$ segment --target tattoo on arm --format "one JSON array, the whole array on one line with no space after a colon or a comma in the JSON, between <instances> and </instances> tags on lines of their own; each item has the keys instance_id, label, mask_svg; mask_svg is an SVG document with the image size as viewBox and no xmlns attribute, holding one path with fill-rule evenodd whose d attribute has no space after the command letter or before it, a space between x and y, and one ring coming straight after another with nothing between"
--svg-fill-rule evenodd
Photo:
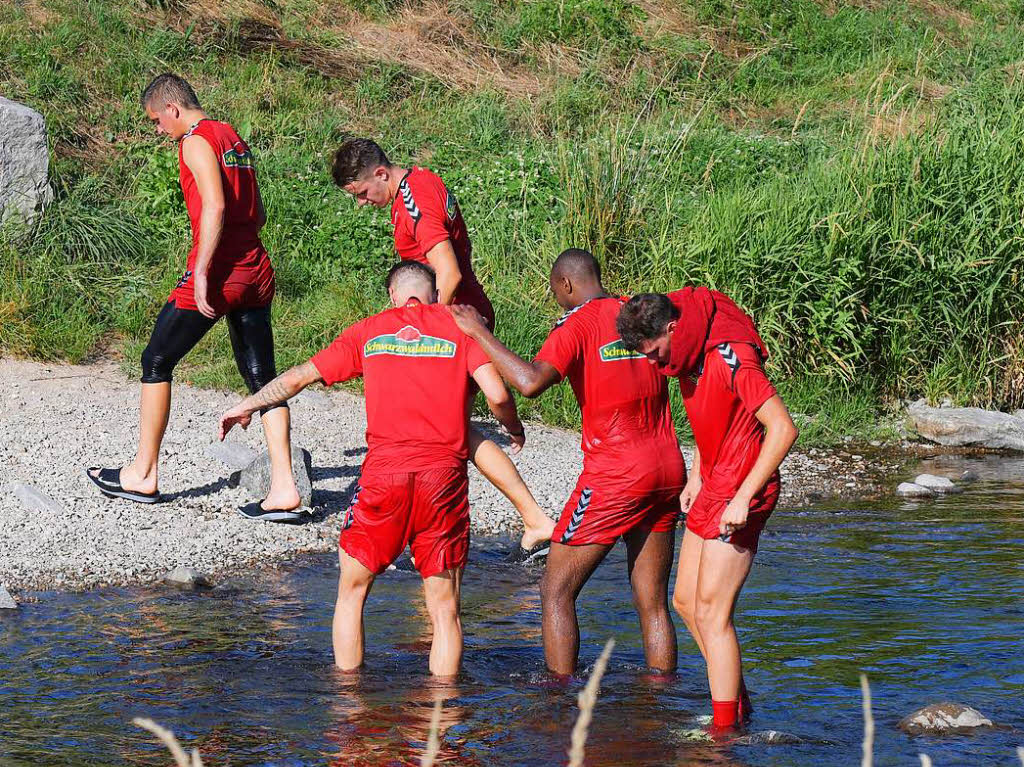
<instances>
[{"instance_id":1,"label":"tattoo on arm","mask_svg":"<svg viewBox=\"0 0 1024 767\"><path fill-rule=\"evenodd\" d=\"M312 363L307 362L292 368L278 376L265 386L244 401L244 407L253 412L284 402L297 394L310 384L320 379L320 373Z\"/></svg>"}]
</instances>

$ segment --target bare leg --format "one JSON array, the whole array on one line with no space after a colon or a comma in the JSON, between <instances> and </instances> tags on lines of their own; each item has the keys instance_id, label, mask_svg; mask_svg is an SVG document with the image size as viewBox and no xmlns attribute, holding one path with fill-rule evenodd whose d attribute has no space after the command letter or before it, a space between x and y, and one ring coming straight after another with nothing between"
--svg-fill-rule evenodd
<instances>
[{"instance_id":1,"label":"bare leg","mask_svg":"<svg viewBox=\"0 0 1024 767\"><path fill-rule=\"evenodd\" d=\"M702 639L697 627L696 618L697 583L704 541L701 537L686 528L681 546L675 586L672 599L674 608L683 620L703 657L707 659Z\"/></svg>"},{"instance_id":2,"label":"bare leg","mask_svg":"<svg viewBox=\"0 0 1024 767\"><path fill-rule=\"evenodd\" d=\"M708 667L708 674L712 700L719 701L739 700L742 680L741 653L733 622L733 613L738 596L753 562L753 551L718 540L706 540L703 545L697 587L695 619L703 644Z\"/></svg>"},{"instance_id":3,"label":"bare leg","mask_svg":"<svg viewBox=\"0 0 1024 767\"><path fill-rule=\"evenodd\" d=\"M123 467L121 473L121 483L124 489L141 493L154 493L158 491L158 470L160 446L168 423L171 399L171 383L145 383L141 385L140 410L140 436L136 455L133 462Z\"/></svg>"},{"instance_id":4,"label":"bare leg","mask_svg":"<svg viewBox=\"0 0 1024 767\"><path fill-rule=\"evenodd\" d=\"M677 646L675 630L668 607L668 581L674 555L674 529L664 532L634 531L625 536L628 553L628 566L633 595L633 601L641 624L646 662L649 667L659 673L673 673L677 668Z\"/></svg>"},{"instance_id":5,"label":"bare leg","mask_svg":"<svg viewBox=\"0 0 1024 767\"><path fill-rule=\"evenodd\" d=\"M293 477L290 440L290 410L286 407L278 407L268 411L261 417L271 465L271 482L267 496L262 505L264 509L271 510L277 509L290 510L300 506L300 497Z\"/></svg>"},{"instance_id":6,"label":"bare leg","mask_svg":"<svg viewBox=\"0 0 1024 767\"><path fill-rule=\"evenodd\" d=\"M373 573L339 547L340 574L337 599L332 628L332 634L335 662L338 667L347 671L359 668L363 664L364 647L363 608L375 578Z\"/></svg>"},{"instance_id":7,"label":"bare leg","mask_svg":"<svg viewBox=\"0 0 1024 767\"><path fill-rule=\"evenodd\" d=\"M579 650L579 629L575 602L583 586L600 563L611 549L612 545L594 544L573 546L552 542L541 584L542 632L546 663L549 670L555 674L568 675L576 672Z\"/></svg>"},{"instance_id":8,"label":"bare leg","mask_svg":"<svg viewBox=\"0 0 1024 767\"><path fill-rule=\"evenodd\" d=\"M433 634L429 662L429 671L436 676L447 677L456 675L459 670L463 649L463 637L460 616L460 604L462 568L445 571L437 575L425 578L423 582L426 606L432 626Z\"/></svg>"},{"instance_id":9,"label":"bare leg","mask_svg":"<svg viewBox=\"0 0 1024 767\"><path fill-rule=\"evenodd\" d=\"M523 520L525 528L520 544L528 550L545 540L549 540L554 529L554 522L541 509L510 458L498 445L487 439L475 428L469 430L469 457L484 477L501 492L514 506Z\"/></svg>"}]
</instances>

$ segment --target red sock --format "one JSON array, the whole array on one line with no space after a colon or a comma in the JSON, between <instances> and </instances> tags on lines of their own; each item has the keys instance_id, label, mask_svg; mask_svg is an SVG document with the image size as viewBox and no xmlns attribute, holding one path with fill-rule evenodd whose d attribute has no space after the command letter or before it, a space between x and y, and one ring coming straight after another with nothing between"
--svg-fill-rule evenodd
<instances>
[{"instance_id":1,"label":"red sock","mask_svg":"<svg viewBox=\"0 0 1024 767\"><path fill-rule=\"evenodd\" d=\"M734 727L738 721L738 715L739 701L716 701L712 700L713 716L712 725L717 728Z\"/></svg>"}]
</instances>

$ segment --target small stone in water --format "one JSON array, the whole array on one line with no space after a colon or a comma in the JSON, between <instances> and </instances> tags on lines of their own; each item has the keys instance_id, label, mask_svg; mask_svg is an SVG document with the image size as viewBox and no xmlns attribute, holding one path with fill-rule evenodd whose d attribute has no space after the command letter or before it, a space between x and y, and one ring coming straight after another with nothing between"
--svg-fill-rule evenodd
<instances>
[{"instance_id":1,"label":"small stone in water","mask_svg":"<svg viewBox=\"0 0 1024 767\"><path fill-rule=\"evenodd\" d=\"M0 583L0 610L11 609L17 609L18 605L17 603L3 585Z\"/></svg>"},{"instance_id":2,"label":"small stone in water","mask_svg":"<svg viewBox=\"0 0 1024 767\"><path fill-rule=\"evenodd\" d=\"M926 497L934 495L934 492L929 488L913 483L903 482L896 489L896 494L906 497Z\"/></svg>"},{"instance_id":3,"label":"small stone in water","mask_svg":"<svg viewBox=\"0 0 1024 767\"><path fill-rule=\"evenodd\" d=\"M994 727L993 722L985 717L977 710L965 705L951 702L941 702L926 706L912 713L899 722L899 728L910 735L926 734L960 733L983 727Z\"/></svg>"},{"instance_id":4,"label":"small stone in water","mask_svg":"<svg viewBox=\"0 0 1024 767\"><path fill-rule=\"evenodd\" d=\"M164 576L164 581L171 585L183 588L190 588L195 589L209 587L210 585L206 577L197 571L187 567L178 566Z\"/></svg>"},{"instance_id":5,"label":"small stone in water","mask_svg":"<svg viewBox=\"0 0 1024 767\"><path fill-rule=\"evenodd\" d=\"M929 474L920 474L915 479L913 483L927 488L935 492L947 494L962 492L952 481L947 478Z\"/></svg>"}]
</instances>

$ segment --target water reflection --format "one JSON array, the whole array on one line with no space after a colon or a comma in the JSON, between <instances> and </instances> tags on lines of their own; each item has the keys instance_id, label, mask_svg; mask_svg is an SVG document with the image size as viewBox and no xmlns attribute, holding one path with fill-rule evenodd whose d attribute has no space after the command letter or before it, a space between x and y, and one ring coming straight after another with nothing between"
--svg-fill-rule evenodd
<instances>
[{"instance_id":1,"label":"water reflection","mask_svg":"<svg viewBox=\"0 0 1024 767\"><path fill-rule=\"evenodd\" d=\"M164 749L127 724L134 715L147 715L174 729L185 745L200 747L208 765L418 765L435 701L443 701L441 765L563 765L582 681L557 686L544 674L539 632L538 571L504 566L484 547L475 550L463 591L466 636L465 672L454 685L438 684L425 673L427 649L420 580L414 573L390 572L380 580L367 607L367 669L355 675L338 674L330 664L330 624L337 574L333 555L311 558L207 592L184 593L158 589L112 589L80 595L47 594L0 622L0 764L168 764ZM712 746L691 740L708 705L703 666L690 640L680 631L680 672L676 678L653 680L645 675L642 648L622 571L624 553L617 549L584 590L580 603L582 667L592 662L609 634L619 640L591 727L587 765L786 765L856 763L861 729L858 674L865 669L874 684L878 764L917 764L916 752L926 750L937 764L1009 764L1021 734L1024 663L1019 647L1024 621L1024 461L956 461L982 477L966 494L923 503L882 502L851 509L780 510L774 517L740 607L740 626L755 709L754 729L793 732L805 743L773 746ZM921 704L944 699L961 700L1010 728L967 737L915 742L894 729L898 719ZM929 462L921 470L950 472L949 458Z\"/></svg>"}]
</instances>

